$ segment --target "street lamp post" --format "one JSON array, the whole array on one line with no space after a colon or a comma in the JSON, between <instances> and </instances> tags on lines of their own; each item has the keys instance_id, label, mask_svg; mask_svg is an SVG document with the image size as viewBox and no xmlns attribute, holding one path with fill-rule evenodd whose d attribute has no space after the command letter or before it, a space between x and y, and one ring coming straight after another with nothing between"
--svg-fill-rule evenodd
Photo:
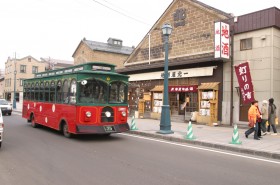
<instances>
[{"instance_id":1,"label":"street lamp post","mask_svg":"<svg viewBox=\"0 0 280 185\"><path fill-rule=\"evenodd\" d=\"M169 35L171 34L172 30L172 26L169 24L164 24L162 28L163 35L164 37L165 55L164 74L164 93L162 109L161 115L160 126L160 131L158 131L158 133L165 134L170 134L175 133L171 130L170 111L170 107L168 101L168 77L169 79L168 70L168 43Z\"/></svg>"},{"instance_id":2,"label":"street lamp post","mask_svg":"<svg viewBox=\"0 0 280 185\"><path fill-rule=\"evenodd\" d=\"M14 90L13 105L13 109L16 109L16 76L17 72L16 67L16 62L15 60L14 67L15 65L14 74Z\"/></svg>"}]
</instances>

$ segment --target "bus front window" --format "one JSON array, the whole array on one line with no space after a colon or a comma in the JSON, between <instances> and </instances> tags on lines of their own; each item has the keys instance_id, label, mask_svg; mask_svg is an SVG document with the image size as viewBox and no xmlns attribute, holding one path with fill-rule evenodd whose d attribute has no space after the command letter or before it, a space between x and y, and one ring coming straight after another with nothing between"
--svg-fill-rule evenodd
<instances>
[{"instance_id":1,"label":"bus front window","mask_svg":"<svg viewBox=\"0 0 280 185\"><path fill-rule=\"evenodd\" d=\"M79 97L79 103L89 103L102 104L107 103L107 89L108 85L105 83L99 80L93 79L89 79L91 80L84 80L80 83L79 84L79 88L80 92Z\"/></svg>"},{"instance_id":2,"label":"bus front window","mask_svg":"<svg viewBox=\"0 0 280 185\"><path fill-rule=\"evenodd\" d=\"M128 91L127 84L126 84L122 82L118 81L119 82L114 82L110 84L110 88L109 103L127 103L127 95Z\"/></svg>"}]
</instances>

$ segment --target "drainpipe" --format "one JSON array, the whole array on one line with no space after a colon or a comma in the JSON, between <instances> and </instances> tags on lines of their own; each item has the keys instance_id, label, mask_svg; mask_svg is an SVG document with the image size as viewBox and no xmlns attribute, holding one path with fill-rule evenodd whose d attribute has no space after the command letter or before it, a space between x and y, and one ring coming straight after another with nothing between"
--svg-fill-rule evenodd
<instances>
[{"instance_id":1,"label":"drainpipe","mask_svg":"<svg viewBox=\"0 0 280 185\"><path fill-rule=\"evenodd\" d=\"M274 50L273 52L274 48L274 35L273 37L274 31L272 27L271 29L271 37L272 37L271 41L272 45L271 50L271 58L270 56L271 60L271 70L270 75L271 73L270 78L271 76L270 83L270 98L273 98L274 92L273 82L274 80L274 59L273 61L274 55Z\"/></svg>"},{"instance_id":2,"label":"drainpipe","mask_svg":"<svg viewBox=\"0 0 280 185\"><path fill-rule=\"evenodd\" d=\"M230 65L231 69L231 77L230 75L231 80L229 81L231 81L230 88L230 126L234 125L233 124L233 108L234 110L233 101L233 92L234 86L233 88L234 82L233 84L234 76L234 32L235 34L234 29L234 22L233 20L233 25L231 33L231 55L230 59L231 57L230 63L231 61Z\"/></svg>"},{"instance_id":3,"label":"drainpipe","mask_svg":"<svg viewBox=\"0 0 280 185\"><path fill-rule=\"evenodd\" d=\"M149 47L149 51L148 56L149 54L149 65L151 60L150 53L151 51L150 46L151 44L150 39L151 35L152 34L148 33Z\"/></svg>"}]
</instances>

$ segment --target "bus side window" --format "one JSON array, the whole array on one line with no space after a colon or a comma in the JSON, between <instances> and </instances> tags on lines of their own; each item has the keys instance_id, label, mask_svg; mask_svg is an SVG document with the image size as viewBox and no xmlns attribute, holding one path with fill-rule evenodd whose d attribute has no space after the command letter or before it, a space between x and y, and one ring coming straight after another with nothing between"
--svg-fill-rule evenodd
<instances>
[{"instance_id":1,"label":"bus side window","mask_svg":"<svg viewBox=\"0 0 280 185\"><path fill-rule=\"evenodd\" d=\"M64 80L63 87L63 103L64 103L68 104L69 102L68 93L68 88L69 90L68 85L69 87L68 82L68 80Z\"/></svg>"},{"instance_id":2,"label":"bus side window","mask_svg":"<svg viewBox=\"0 0 280 185\"><path fill-rule=\"evenodd\" d=\"M60 80L57 82L56 91L56 102L58 103L62 103L62 86L61 88L62 82Z\"/></svg>"},{"instance_id":3,"label":"bus side window","mask_svg":"<svg viewBox=\"0 0 280 185\"><path fill-rule=\"evenodd\" d=\"M49 100L49 82L45 82L45 101L48 102Z\"/></svg>"},{"instance_id":4,"label":"bus side window","mask_svg":"<svg viewBox=\"0 0 280 185\"><path fill-rule=\"evenodd\" d=\"M75 79L72 79L70 86L70 92L69 96L70 94L69 98L70 104L76 104L76 94L77 84Z\"/></svg>"},{"instance_id":5,"label":"bus side window","mask_svg":"<svg viewBox=\"0 0 280 185\"><path fill-rule=\"evenodd\" d=\"M56 82L52 81L50 87L50 102L55 102L55 83Z\"/></svg>"}]
</instances>

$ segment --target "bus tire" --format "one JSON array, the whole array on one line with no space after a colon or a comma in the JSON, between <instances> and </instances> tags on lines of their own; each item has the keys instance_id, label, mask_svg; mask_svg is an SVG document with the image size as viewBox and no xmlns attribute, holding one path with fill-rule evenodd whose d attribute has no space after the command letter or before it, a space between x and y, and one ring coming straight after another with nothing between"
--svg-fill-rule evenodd
<instances>
[{"instance_id":1,"label":"bus tire","mask_svg":"<svg viewBox=\"0 0 280 185\"><path fill-rule=\"evenodd\" d=\"M0 142L0 147L1 149L2 142Z\"/></svg>"},{"instance_id":2,"label":"bus tire","mask_svg":"<svg viewBox=\"0 0 280 185\"><path fill-rule=\"evenodd\" d=\"M68 124L67 123L63 123L62 129L63 135L67 138L71 138L72 136L72 134L68 132Z\"/></svg>"},{"instance_id":3,"label":"bus tire","mask_svg":"<svg viewBox=\"0 0 280 185\"><path fill-rule=\"evenodd\" d=\"M33 114L31 117L31 125L34 129L35 128L39 125L35 122L35 118Z\"/></svg>"}]
</instances>

